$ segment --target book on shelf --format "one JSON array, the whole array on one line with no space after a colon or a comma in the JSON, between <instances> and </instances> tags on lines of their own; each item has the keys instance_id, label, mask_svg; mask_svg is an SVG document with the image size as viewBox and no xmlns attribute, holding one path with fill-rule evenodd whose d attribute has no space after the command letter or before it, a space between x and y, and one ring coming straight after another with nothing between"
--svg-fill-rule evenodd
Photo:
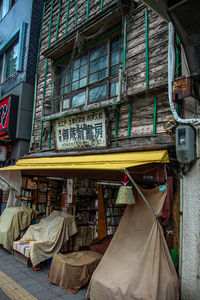
<instances>
[{"instance_id":1,"label":"book on shelf","mask_svg":"<svg viewBox=\"0 0 200 300\"><path fill-rule=\"evenodd\" d=\"M37 211L40 213L45 213L45 208L46 210L45 204L37 204Z\"/></svg>"}]
</instances>

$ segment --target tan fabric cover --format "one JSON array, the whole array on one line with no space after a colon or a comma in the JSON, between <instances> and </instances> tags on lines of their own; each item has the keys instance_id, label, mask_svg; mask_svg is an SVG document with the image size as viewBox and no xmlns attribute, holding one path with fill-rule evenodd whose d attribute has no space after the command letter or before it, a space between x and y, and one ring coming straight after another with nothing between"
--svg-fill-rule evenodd
<instances>
[{"instance_id":1,"label":"tan fabric cover","mask_svg":"<svg viewBox=\"0 0 200 300\"><path fill-rule=\"evenodd\" d=\"M59 252L63 244L73 235L77 232L76 222L74 216L68 214L64 212L53 211L49 216L41 220L39 224L31 225L28 229L25 234L22 238L21 241L31 240L30 245L30 258L33 265L34 266L47 259L51 257L55 254Z\"/></svg>"},{"instance_id":2,"label":"tan fabric cover","mask_svg":"<svg viewBox=\"0 0 200 300\"><path fill-rule=\"evenodd\" d=\"M178 280L162 231L161 227L156 219L139 195L137 195L136 204L127 207L116 232L109 246L95 272L93 273L87 293L87 297L93 300L100 300L104 299L109 300L177 300L178 292ZM152 190L142 190L144 194L156 211L160 213L166 194L166 188L158 187Z\"/></svg>"},{"instance_id":3,"label":"tan fabric cover","mask_svg":"<svg viewBox=\"0 0 200 300\"><path fill-rule=\"evenodd\" d=\"M78 252L74 252L62 255L61 253L54 255L50 269L49 276L49 280L54 284L58 285L68 293L77 293L79 289L87 284L93 272L97 266L99 262L102 257L102 254L92 251L82 251Z\"/></svg>"},{"instance_id":4,"label":"tan fabric cover","mask_svg":"<svg viewBox=\"0 0 200 300\"><path fill-rule=\"evenodd\" d=\"M6 208L0 218L0 245L1 243L6 250L11 251L13 246L13 241L18 238L19 235L21 230L23 230L30 225L32 219L34 215L34 211L30 208L24 207L9 207L11 208Z\"/></svg>"}]
</instances>

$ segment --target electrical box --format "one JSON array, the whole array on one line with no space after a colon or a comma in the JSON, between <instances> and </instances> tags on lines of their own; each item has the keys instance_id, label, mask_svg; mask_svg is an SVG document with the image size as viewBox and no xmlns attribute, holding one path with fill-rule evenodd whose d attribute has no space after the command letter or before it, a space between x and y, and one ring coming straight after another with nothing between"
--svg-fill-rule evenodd
<instances>
[{"instance_id":1,"label":"electrical box","mask_svg":"<svg viewBox=\"0 0 200 300\"><path fill-rule=\"evenodd\" d=\"M178 162L185 164L194 161L196 158L196 131L192 126L186 125L181 125L176 128L176 154Z\"/></svg>"}]
</instances>

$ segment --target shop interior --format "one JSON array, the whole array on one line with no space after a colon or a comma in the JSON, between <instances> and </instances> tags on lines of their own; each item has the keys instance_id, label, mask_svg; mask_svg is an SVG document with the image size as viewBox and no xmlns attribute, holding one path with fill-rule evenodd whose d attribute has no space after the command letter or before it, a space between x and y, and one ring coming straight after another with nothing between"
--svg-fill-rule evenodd
<instances>
[{"instance_id":1,"label":"shop interior","mask_svg":"<svg viewBox=\"0 0 200 300\"><path fill-rule=\"evenodd\" d=\"M62 265L68 264L68 260L63 264L63 257L58 256L67 254L69 259L74 259L75 253L84 253L84 250L94 250L98 249L101 254L92 258L93 267L90 270L90 276L85 280L79 283L78 288L66 287L66 292L75 293L83 286L85 286L102 257L119 226L120 222L128 203L129 199L123 203L119 201L119 191L121 187L131 187L134 199L135 189L126 174L122 172L107 171L83 170L76 171L72 170L59 170L55 171L47 170L22 171L22 180L21 193L18 199L21 207L26 207L32 209L35 213L34 217L31 222L32 226L35 224L45 224L46 228L50 225L43 220L52 220L53 213L58 212L53 216L58 217L59 214L70 215L73 219L68 220L67 226L76 227L75 231L72 230L67 239L62 236L64 231L70 231L66 226L57 230L60 224L53 223L49 229L50 234L48 238L51 239L51 234L55 236L55 244L59 244L59 251L51 245L47 245L53 249L50 255L44 256L44 261L51 266L52 260L52 256L56 256L57 261L55 265L59 265L59 261L62 261ZM165 165L156 163L129 168L129 173L141 189L154 189L162 185L167 192L162 212L159 218L169 250L178 250L178 226L175 221L177 218L176 213L173 208L177 201L176 192L176 185L172 175ZM35 270L39 270L41 266L40 261L31 256L29 252L30 242L36 240L28 233L31 226L20 232L19 240L13 243L13 252L27 262L28 266L32 266ZM82 264L86 263L91 264L91 257L78 257ZM60 282L54 282L54 276L51 280L51 273L57 271L52 268L54 268L55 262L50 270L50 280L56 284L60 285ZM2 201L6 202L6 195L4 192ZM66 278L66 270L62 273ZM45 245L44 252L48 252ZM176 269L178 273L178 265L176 264ZM71 252L73 257L69 257ZM38 252L38 248L34 251Z\"/></svg>"}]
</instances>

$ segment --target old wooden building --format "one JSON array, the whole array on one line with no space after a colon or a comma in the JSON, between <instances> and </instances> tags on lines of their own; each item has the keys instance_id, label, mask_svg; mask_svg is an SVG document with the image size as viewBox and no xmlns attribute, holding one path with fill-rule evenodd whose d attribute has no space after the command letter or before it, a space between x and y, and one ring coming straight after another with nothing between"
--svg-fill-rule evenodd
<instances>
[{"instance_id":1,"label":"old wooden building","mask_svg":"<svg viewBox=\"0 0 200 300\"><path fill-rule=\"evenodd\" d=\"M40 53L38 61L37 79L32 134L31 152L50 151L58 149L56 144L55 133L55 123L61 118L96 109L103 108L106 114L106 145L104 149L145 147L151 145L167 145L174 142L166 132L166 124L172 117L168 103L167 94L167 59L168 25L159 15L148 9L141 2L131 1L46 1L40 44ZM77 151L94 150L95 146L81 146L73 148L69 146L63 150Z\"/></svg>"},{"instance_id":2,"label":"old wooden building","mask_svg":"<svg viewBox=\"0 0 200 300\"><path fill-rule=\"evenodd\" d=\"M35 86L31 139L29 154L17 161L15 166L7 167L5 171L20 170L22 177L22 191L19 197L22 205L37 209L43 217L48 216L54 210L60 210L74 214L78 227L78 238L79 246L88 246L95 237L104 238L108 235L114 235L122 219L126 218L125 204L131 204L126 210L139 207L138 201L134 201L134 192L143 198L144 208L141 213L144 217L147 210L157 227L164 246L156 240L150 255L144 255L147 260L153 262L159 260L164 275L166 270L172 270L173 276L169 275L174 290L178 291L177 276L166 244L165 237L169 248L174 251L177 259L179 246L179 181L176 176L176 163L174 145L174 120L168 103L168 25L157 13L147 8L141 1L117 0L45 0L44 4L43 17L39 46ZM142 194L141 190L151 196L153 190L157 192L162 203L162 212L158 215ZM129 189L132 194L131 202L117 202L121 189ZM147 276L155 295L159 295L158 286ZM179 51L177 43L176 71L178 76L180 71ZM164 248L167 254L154 256L154 251L157 246L162 252ZM134 230L130 234L123 240L135 242ZM142 227L139 219L136 229L141 237L147 236L137 229ZM162 258L168 257L166 264L171 267L163 267ZM132 267L131 263L125 261L124 265ZM165 281L166 291L171 289ZM118 241L121 246L124 235ZM154 277L160 279L158 272ZM126 256L133 256L134 251ZM130 223L125 219L128 228ZM69 250L77 251L78 247ZM175 266L178 270L178 259ZM164 226L161 231L160 222ZM145 239L152 241L150 236ZM120 299L130 299L126 296ZM144 243L139 242L145 249ZM162 199L161 193L165 194ZM127 246L130 252L131 247Z\"/></svg>"},{"instance_id":3,"label":"old wooden building","mask_svg":"<svg viewBox=\"0 0 200 300\"><path fill-rule=\"evenodd\" d=\"M33 112L32 134L29 154L27 158L40 158L33 162L26 159L21 161L21 168L25 175L84 177L100 179L119 179L121 175L109 172L109 165L104 169L101 165L105 164L104 156L113 153L149 153L145 151L167 150L170 158L169 166L173 165L175 158L174 150L173 117L169 107L167 90L168 84L168 24L156 13L148 8L140 1L117 0L80 1L45 0L39 48L35 90L35 100ZM168 182L170 198L173 203L173 217L174 249L179 249L179 196L177 179L172 180L172 172L161 163L161 171L157 173L157 166L149 171L138 166L134 176L137 181L157 184ZM179 52L177 47L176 73L180 76L180 61ZM95 170L94 155L98 155L95 160L100 160ZM68 158L59 165L58 157ZM145 157L140 164L150 162ZM81 163L77 161L81 156L85 157ZM152 159L152 163L161 161L157 159ZM41 157L49 161L40 162ZM84 170L93 169L91 173ZM54 160L58 165L54 167Z\"/></svg>"}]
</instances>

